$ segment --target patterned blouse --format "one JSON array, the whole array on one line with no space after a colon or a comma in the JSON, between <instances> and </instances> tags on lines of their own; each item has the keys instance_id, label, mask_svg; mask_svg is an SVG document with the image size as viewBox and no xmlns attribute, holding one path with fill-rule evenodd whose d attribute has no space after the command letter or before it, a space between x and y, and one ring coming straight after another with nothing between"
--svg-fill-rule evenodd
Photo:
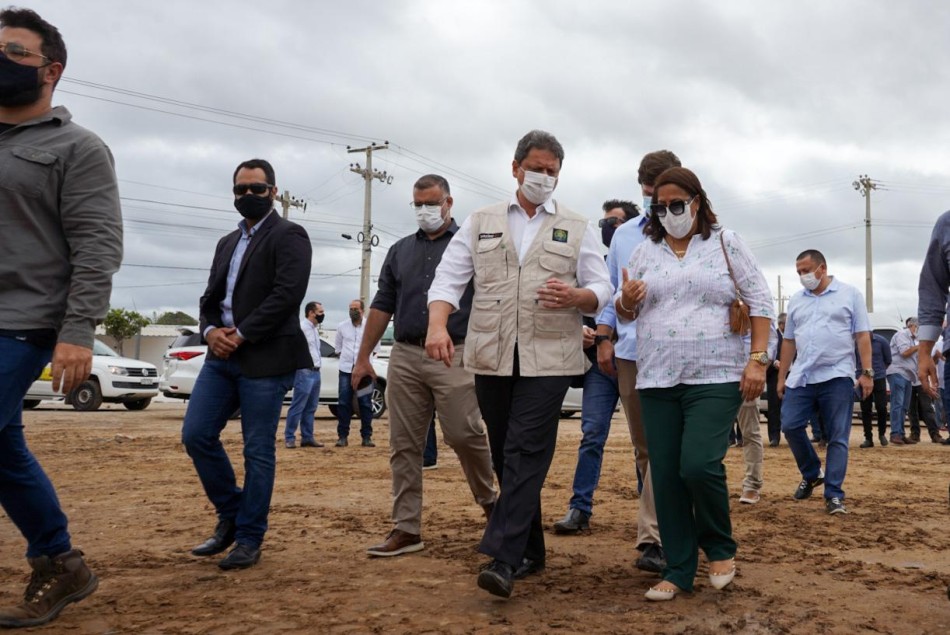
<instances>
[{"instance_id":1,"label":"patterned blouse","mask_svg":"<svg viewBox=\"0 0 950 635\"><path fill-rule=\"evenodd\" d=\"M729 274L720 240L721 233L743 300L749 306L750 316L775 318L771 293L764 276L750 250L735 232L716 228L705 241L700 234L693 235L683 259L679 260L665 241L644 240L634 251L629 262L630 279L643 279L646 283L646 294L637 319L638 372L637 389L671 387L680 384L708 384L738 382L748 361L749 348L740 335L729 332L729 306L735 298L735 288Z\"/></svg>"}]
</instances>

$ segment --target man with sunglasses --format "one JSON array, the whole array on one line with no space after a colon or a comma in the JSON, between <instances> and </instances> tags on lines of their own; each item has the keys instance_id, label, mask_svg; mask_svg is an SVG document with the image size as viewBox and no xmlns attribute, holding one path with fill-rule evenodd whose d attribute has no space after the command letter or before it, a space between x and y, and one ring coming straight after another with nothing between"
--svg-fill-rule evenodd
<instances>
[{"instance_id":1,"label":"man with sunglasses","mask_svg":"<svg viewBox=\"0 0 950 635\"><path fill-rule=\"evenodd\" d=\"M28 448L23 433L22 400L30 385L50 362L54 390L68 394L90 374L95 327L108 310L113 274L118 270L122 255L122 220L113 159L108 147L94 134L72 122L70 113L63 107L52 107L53 92L67 62L66 47L58 30L31 10L10 8L0 11L0 173L0 504L27 541L26 555L33 574L21 605L0 610L0 627L27 627L48 623L69 603L81 600L97 589L97 578L85 565L81 552L72 548L67 521L50 480Z\"/></svg>"},{"instance_id":2,"label":"man with sunglasses","mask_svg":"<svg viewBox=\"0 0 950 635\"><path fill-rule=\"evenodd\" d=\"M383 542L367 549L369 556L389 557L424 549L421 533L423 494L423 452L429 427L436 409L445 441L455 451L475 501L490 515L495 498L490 452L476 397L474 379L458 358L451 369L426 356L425 346L428 323L427 292L447 246L459 229L452 217L452 198L447 180L440 175L428 174L415 181L411 206L419 229L390 247L380 272L378 290L372 302L351 380L354 389L365 376L376 377L369 358L392 317L395 342L390 356L387 395L390 408L390 463L392 475L392 529ZM473 291L471 283L465 291L458 311L450 318L449 327L454 343L461 350L464 344Z\"/></svg>"},{"instance_id":3,"label":"man with sunglasses","mask_svg":"<svg viewBox=\"0 0 950 635\"><path fill-rule=\"evenodd\" d=\"M197 556L213 556L237 544L217 565L224 570L248 568L259 562L275 476L275 439L284 395L294 384L296 369L311 368L314 363L297 317L309 280L312 253L309 238L304 228L283 218L272 208L278 191L273 168L266 160L254 159L240 163L233 174L234 205L243 218L237 229L219 240L211 266L209 282L199 304L201 332L208 345L207 359L196 380L183 422L182 441L209 499L214 505L219 520L212 536L190 552ZM241 409L241 428L244 444L244 487L238 487L232 465L219 437L232 413Z\"/></svg>"}]
</instances>

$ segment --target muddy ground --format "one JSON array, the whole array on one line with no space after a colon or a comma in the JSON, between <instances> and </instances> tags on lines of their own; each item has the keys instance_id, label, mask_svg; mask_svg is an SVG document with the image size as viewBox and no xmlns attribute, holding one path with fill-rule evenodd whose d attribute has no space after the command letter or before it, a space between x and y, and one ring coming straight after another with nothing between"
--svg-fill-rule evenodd
<instances>
[{"instance_id":1,"label":"muddy ground","mask_svg":"<svg viewBox=\"0 0 950 635\"><path fill-rule=\"evenodd\" d=\"M702 564L695 593L662 604L648 603L642 593L658 579L633 567L637 499L631 445L619 412L609 439L590 534L568 538L547 533L547 571L518 584L510 601L494 598L474 586L478 568L486 559L475 551L484 524L481 509L473 503L453 453L441 445L439 469L425 472L424 551L392 559L369 559L363 549L380 541L389 529L390 496L387 419L376 422L376 448L333 448L335 422L324 407L318 412L317 432L326 449L278 449L277 479L262 563L250 570L224 573L212 559L192 558L188 550L208 536L216 520L178 439L184 404L170 401L134 413L116 405L85 414L49 402L25 414L30 445L53 479L70 520L74 540L102 580L98 591L40 631L54 633L532 633L950 633L950 509L948 505L950 447L924 442L915 446L860 449L860 426L853 432L847 485L849 516L826 516L820 497L798 503L790 497L799 479L788 447L767 448L763 500L756 506L738 505L742 468L741 448L731 449L726 460L732 494L734 531L740 545L736 583L720 593L709 587ZM547 528L566 512L580 432L578 419L562 420L557 453L542 496ZM4 514L0 516L0 603L17 602L26 580L23 540ZM236 421L224 432L229 453L239 457L241 445Z\"/></svg>"}]
</instances>

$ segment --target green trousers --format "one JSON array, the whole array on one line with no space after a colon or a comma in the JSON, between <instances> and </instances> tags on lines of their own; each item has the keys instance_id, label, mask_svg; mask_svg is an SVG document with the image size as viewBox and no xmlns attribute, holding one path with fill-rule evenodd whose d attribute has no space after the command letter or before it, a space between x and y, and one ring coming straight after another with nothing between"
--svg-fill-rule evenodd
<instances>
[{"instance_id":1,"label":"green trousers","mask_svg":"<svg viewBox=\"0 0 950 635\"><path fill-rule=\"evenodd\" d=\"M727 451L729 431L742 400L737 381L723 384L695 385L680 384L669 388L649 388L639 390L649 453L659 531L667 561L662 577L682 589L691 592L698 565L698 549L702 548L710 562L735 557L737 545L732 536L725 468L722 461Z\"/></svg>"}]
</instances>

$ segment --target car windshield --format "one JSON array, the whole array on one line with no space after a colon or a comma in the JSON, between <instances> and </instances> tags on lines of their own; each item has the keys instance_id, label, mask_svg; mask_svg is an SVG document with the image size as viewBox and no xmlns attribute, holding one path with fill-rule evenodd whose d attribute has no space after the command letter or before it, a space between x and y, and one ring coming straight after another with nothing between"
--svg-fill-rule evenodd
<instances>
[{"instance_id":1,"label":"car windshield","mask_svg":"<svg viewBox=\"0 0 950 635\"><path fill-rule=\"evenodd\" d=\"M109 347L98 340L94 340L93 351L94 356L104 356L119 357L119 355Z\"/></svg>"},{"instance_id":2,"label":"car windshield","mask_svg":"<svg viewBox=\"0 0 950 635\"><path fill-rule=\"evenodd\" d=\"M184 332L177 337L169 347L170 348L178 348L192 346L198 346L202 345L200 333Z\"/></svg>"}]
</instances>

